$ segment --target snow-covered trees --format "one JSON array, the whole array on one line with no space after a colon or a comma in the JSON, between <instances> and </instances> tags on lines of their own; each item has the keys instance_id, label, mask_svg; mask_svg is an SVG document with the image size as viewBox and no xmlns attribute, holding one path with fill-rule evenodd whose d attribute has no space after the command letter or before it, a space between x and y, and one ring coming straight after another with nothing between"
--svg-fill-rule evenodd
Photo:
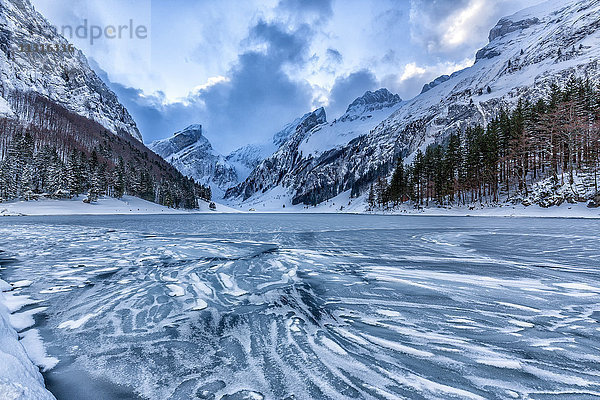
<instances>
[{"instance_id":1,"label":"snow-covered trees","mask_svg":"<svg viewBox=\"0 0 600 400\"><path fill-rule=\"evenodd\" d=\"M174 207L197 208L197 198L210 199L210 189L197 184L184 176L142 144L128 135L114 135L97 123L73 113L39 95L15 93L12 97L12 106L22 115L28 115L30 123L0 117L0 200L20 198L29 200L44 195L58 198L86 194L86 201L94 201L101 195L119 197L128 194Z\"/></svg>"},{"instance_id":2,"label":"snow-covered trees","mask_svg":"<svg viewBox=\"0 0 600 400\"><path fill-rule=\"evenodd\" d=\"M600 93L588 80L571 78L563 89L553 85L548 101L540 100L534 104L520 100L513 111L499 110L498 115L486 127L474 126L466 128L464 132L452 134L444 143L431 145L423 152L418 149L411 164L406 166L399 160L386 191L385 206L409 199L416 204L426 204L434 199L438 204L501 201L500 192L507 198L517 193L527 196L531 186L541 179L551 177L559 184L572 184L576 172L593 174L594 193L598 191L598 171L600 167ZM378 178L376 188L383 179Z\"/></svg>"},{"instance_id":3,"label":"snow-covered trees","mask_svg":"<svg viewBox=\"0 0 600 400\"><path fill-rule=\"evenodd\" d=\"M371 185L369 189L369 192L367 200L370 209L371 209L375 208L376 204L376 197L373 185Z\"/></svg>"}]
</instances>

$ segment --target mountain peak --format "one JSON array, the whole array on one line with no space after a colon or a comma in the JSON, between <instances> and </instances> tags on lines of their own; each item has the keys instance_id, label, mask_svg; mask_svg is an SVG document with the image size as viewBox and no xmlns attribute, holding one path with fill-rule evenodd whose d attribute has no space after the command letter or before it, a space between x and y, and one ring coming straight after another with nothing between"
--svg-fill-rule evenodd
<instances>
[{"instance_id":1,"label":"mountain peak","mask_svg":"<svg viewBox=\"0 0 600 400\"><path fill-rule=\"evenodd\" d=\"M501 18L498 22L489 32L489 43L476 53L476 62L482 59L488 59L496 57L501 54L503 49L510 46L510 42L515 40L517 33L530 29L536 29L541 32L547 27L556 26L556 24L561 24L563 20L570 19L577 14L582 15L586 15L588 9L594 6L594 1L589 0L585 1L571 0L548 0L539 4L526 8L511 15ZM549 35L557 34L548 29L545 33ZM576 24L581 25L584 21L578 20ZM575 32L574 26L568 27ZM574 43L578 41L571 38Z\"/></svg>"},{"instance_id":2,"label":"mountain peak","mask_svg":"<svg viewBox=\"0 0 600 400\"><path fill-rule=\"evenodd\" d=\"M202 132L202 125L200 124L192 124L188 126L182 131L180 132L195 131Z\"/></svg>"},{"instance_id":3,"label":"mountain peak","mask_svg":"<svg viewBox=\"0 0 600 400\"><path fill-rule=\"evenodd\" d=\"M149 147L156 153L165 159L174 154L192 145L197 145L202 141L205 147L206 147L212 151L212 147L210 143L202 134L202 125L198 124L193 124L180 131L175 132L173 136L153 142Z\"/></svg>"},{"instance_id":4,"label":"mountain peak","mask_svg":"<svg viewBox=\"0 0 600 400\"><path fill-rule=\"evenodd\" d=\"M323 123L327 122L326 117L326 113L324 107L320 107L312 112L311 114L314 115L315 120L316 118L317 123Z\"/></svg>"},{"instance_id":5,"label":"mountain peak","mask_svg":"<svg viewBox=\"0 0 600 400\"><path fill-rule=\"evenodd\" d=\"M194 141L194 142L199 140L202 136L203 129L201 124L191 124L181 131L176 132L175 131L174 136L183 136L189 138L189 140Z\"/></svg>"},{"instance_id":6,"label":"mountain peak","mask_svg":"<svg viewBox=\"0 0 600 400\"><path fill-rule=\"evenodd\" d=\"M302 119L302 121L296 126L295 131L298 132L298 131L307 132L311 129L318 125L323 124L327 122L325 108L321 107L306 115L306 117Z\"/></svg>"},{"instance_id":7,"label":"mountain peak","mask_svg":"<svg viewBox=\"0 0 600 400\"><path fill-rule=\"evenodd\" d=\"M538 18L534 17L524 19L515 21L510 18L503 18L490 30L489 37L490 42L499 37L505 36L507 34L518 30L522 30L540 22Z\"/></svg>"},{"instance_id":8,"label":"mountain peak","mask_svg":"<svg viewBox=\"0 0 600 400\"><path fill-rule=\"evenodd\" d=\"M128 135L142 142L142 137L133 119L127 110L119 101L116 95L90 67L86 58L82 52L76 49L72 52L44 51L24 54L12 51L25 41L32 44L52 43L52 47L69 46L67 40L56 32L41 14L37 13L29 0L0 0L0 76L0 84L4 105L15 106L13 99L23 93L36 93L74 113L97 122L116 135ZM20 115L25 123L29 116ZM5 110L4 114L11 114Z\"/></svg>"},{"instance_id":9,"label":"mountain peak","mask_svg":"<svg viewBox=\"0 0 600 400\"><path fill-rule=\"evenodd\" d=\"M183 175L194 178L196 182L210 186L215 197L219 197L224 190L237 182L236 170L222 155L215 151L207 137L203 135L203 128L201 124L192 124L168 137L154 142L149 145L150 149L176 167Z\"/></svg>"},{"instance_id":10,"label":"mountain peak","mask_svg":"<svg viewBox=\"0 0 600 400\"><path fill-rule=\"evenodd\" d=\"M361 96L354 100L348 107L345 114L354 113L361 113L367 111L373 111L392 106L402 101L399 95L393 94L386 88L381 88L373 92L371 91L367 91Z\"/></svg>"}]
</instances>

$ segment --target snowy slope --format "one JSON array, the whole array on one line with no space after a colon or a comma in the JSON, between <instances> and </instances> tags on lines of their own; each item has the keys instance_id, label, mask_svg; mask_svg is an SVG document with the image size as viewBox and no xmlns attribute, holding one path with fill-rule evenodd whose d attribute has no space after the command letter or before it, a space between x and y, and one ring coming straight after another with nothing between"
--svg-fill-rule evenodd
<instances>
[{"instance_id":1,"label":"snowy slope","mask_svg":"<svg viewBox=\"0 0 600 400\"><path fill-rule=\"evenodd\" d=\"M170 208L132 196L126 195L119 199L108 197L100 197L96 202L84 203L81 198L63 199L49 199L26 201L13 201L0 204L0 217L6 216L75 215L122 215L175 214L214 213L230 213L239 211L215 202L216 210L211 210L208 202L198 198L198 209L191 210Z\"/></svg>"},{"instance_id":2,"label":"snowy slope","mask_svg":"<svg viewBox=\"0 0 600 400\"><path fill-rule=\"evenodd\" d=\"M299 151L305 156L317 156L322 153L334 148L343 146L360 135L367 134L372 129L388 117L401 106L401 98L397 95L391 93L385 88L372 92L368 91L362 96L356 99L347 109L344 115L330 123L314 129L299 147Z\"/></svg>"},{"instance_id":3,"label":"snowy slope","mask_svg":"<svg viewBox=\"0 0 600 400\"><path fill-rule=\"evenodd\" d=\"M11 118L14 117L14 113L11 108L7 101L4 98L0 97L0 117L7 117Z\"/></svg>"},{"instance_id":4,"label":"snowy slope","mask_svg":"<svg viewBox=\"0 0 600 400\"><path fill-rule=\"evenodd\" d=\"M312 113L306 113L285 126L268 141L264 143L254 144L249 144L233 151L225 157L229 163L233 165L236 171L239 181L243 181L249 176L253 169L257 167L261 161L272 155L295 131L298 126Z\"/></svg>"},{"instance_id":5,"label":"snowy slope","mask_svg":"<svg viewBox=\"0 0 600 400\"><path fill-rule=\"evenodd\" d=\"M285 187L288 191L305 177L317 164L340 151L347 144L368 133L403 104L399 96L391 93L386 89L380 89L374 92L368 91L349 105L344 115L330 123L326 120L325 110L321 108L303 117L300 124L295 127L295 131L281 146L276 152L259 164L243 183L227 191L226 196L236 202L235 198L247 199L265 192L277 186Z\"/></svg>"},{"instance_id":6,"label":"snowy slope","mask_svg":"<svg viewBox=\"0 0 600 400\"><path fill-rule=\"evenodd\" d=\"M53 31L47 21L35 10L28 0L0 0L0 95L9 103L19 93L35 92L44 95L69 110L85 117L95 120L114 133L130 135L141 142L142 137L129 113L119 102L116 95L105 85L89 66L85 57L81 51L67 52L21 52L19 46L46 44L68 46L68 41ZM10 114L5 101L0 101L0 115ZM27 121L30 116L18 115L21 119Z\"/></svg>"},{"instance_id":7,"label":"snowy slope","mask_svg":"<svg viewBox=\"0 0 600 400\"><path fill-rule=\"evenodd\" d=\"M235 168L226 160L224 156L216 152L209 141L202 133L202 125L194 124L168 138L162 139L149 144L150 149L170 163L183 174L192 178L197 182L204 185L210 185L215 198L219 197L228 187L235 185L238 181Z\"/></svg>"},{"instance_id":8,"label":"snowy slope","mask_svg":"<svg viewBox=\"0 0 600 400\"><path fill-rule=\"evenodd\" d=\"M262 144L248 144L233 151L226 156L226 161L235 169L237 180L244 180L260 162L269 155L273 153L276 149L271 143L266 143Z\"/></svg>"},{"instance_id":9,"label":"snowy slope","mask_svg":"<svg viewBox=\"0 0 600 400\"><path fill-rule=\"evenodd\" d=\"M361 193L378 176L389 174L398 156L408 161L416 150L436 141L440 142L453 132L460 131L473 124L486 124L502 106L511 107L521 98L535 100L547 94L552 83L564 84L572 75L587 76L594 81L599 79L598 59L600 55L600 4L597 0L569 1L552 0L500 20L490 33L490 43L478 52L473 66L435 81L422 93L404 104L386 119L361 135L340 146L340 142L329 141L326 134L320 141L313 137L314 146L303 145L302 151L275 154L276 158L269 161L269 165L296 166L295 170L270 170L272 175L266 173L267 169L258 167L244 184L242 189L227 193L232 196L246 199L258 192L265 192L275 185L280 185L292 203L317 204L349 190L356 194Z\"/></svg>"},{"instance_id":10,"label":"snowy slope","mask_svg":"<svg viewBox=\"0 0 600 400\"><path fill-rule=\"evenodd\" d=\"M229 189L225 194L225 198L235 198L240 197L245 200L259 191L263 192L275 186L283 183L282 180L300 173L302 167L300 163L303 159L299 154L298 146L310 135L310 131L327 123L325 110L320 108L307 115L295 128L294 132L275 153L262 161L243 182L236 186Z\"/></svg>"},{"instance_id":11,"label":"snowy slope","mask_svg":"<svg viewBox=\"0 0 600 400\"><path fill-rule=\"evenodd\" d=\"M453 74L450 78L413 99L378 127L370 138L372 142L393 138L400 141L401 152L409 153L425 143L440 139L468 124L477 123L486 124L501 106L513 107L519 98L535 100L545 95L548 91L551 83L563 84L573 73L582 76L587 74L592 80L600 77L597 61L599 55L600 23L597 16L600 11L600 2L589 0L580 2L576 1L552 0L500 20L490 33L490 43L478 52L473 66ZM401 134L411 123L421 125L416 133L417 137ZM486 92L489 85L491 92Z\"/></svg>"}]
</instances>

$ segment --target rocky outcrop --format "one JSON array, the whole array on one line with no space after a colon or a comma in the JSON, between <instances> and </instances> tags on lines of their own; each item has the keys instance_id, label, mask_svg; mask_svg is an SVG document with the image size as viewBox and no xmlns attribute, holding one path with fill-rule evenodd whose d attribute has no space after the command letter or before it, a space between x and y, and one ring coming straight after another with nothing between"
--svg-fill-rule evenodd
<instances>
[{"instance_id":1,"label":"rocky outcrop","mask_svg":"<svg viewBox=\"0 0 600 400\"><path fill-rule=\"evenodd\" d=\"M354 100L348 107L344 115L339 119L343 121L357 119L367 113L391 107L401 102L402 100L399 95L393 94L384 88L382 88L374 92L368 91L362 96Z\"/></svg>"},{"instance_id":2,"label":"rocky outcrop","mask_svg":"<svg viewBox=\"0 0 600 400\"><path fill-rule=\"evenodd\" d=\"M185 175L204 185L209 185L217 195L238 182L235 170L224 157L216 152L209 141L202 133L202 126L198 124L193 124L167 138L150 143L149 148L162 157Z\"/></svg>"},{"instance_id":3,"label":"rocky outcrop","mask_svg":"<svg viewBox=\"0 0 600 400\"><path fill-rule=\"evenodd\" d=\"M21 93L34 92L46 97L70 111L96 121L115 134L131 136L142 142L142 137L133 119L114 93L109 89L89 66L83 53L77 49L64 51L69 45L66 39L56 33L49 24L33 7L27 0L0 0L0 94L9 107L16 96L22 98ZM42 45L58 46L59 51L22 51L22 47ZM30 115L16 115L21 121L28 122ZM5 115L9 114L8 110L4 110Z\"/></svg>"},{"instance_id":4,"label":"rocky outcrop","mask_svg":"<svg viewBox=\"0 0 600 400\"><path fill-rule=\"evenodd\" d=\"M450 79L450 75L441 75L441 76L432 81L427 84L424 85L421 91L421 95L422 94L433 88L446 81Z\"/></svg>"}]
</instances>

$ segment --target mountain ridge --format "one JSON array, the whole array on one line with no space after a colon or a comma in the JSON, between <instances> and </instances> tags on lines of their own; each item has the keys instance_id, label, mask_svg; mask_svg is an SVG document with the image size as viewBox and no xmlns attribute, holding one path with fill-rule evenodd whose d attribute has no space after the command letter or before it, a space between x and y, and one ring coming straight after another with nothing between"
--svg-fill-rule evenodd
<instances>
[{"instance_id":1,"label":"mountain ridge","mask_svg":"<svg viewBox=\"0 0 600 400\"><path fill-rule=\"evenodd\" d=\"M70 198L85 194L85 202L94 203L102 194L119 198L126 194L172 207L198 208L198 198L210 198L210 191L182 175L175 168L146 147L134 121L115 95L90 68L84 55L77 49L70 50L68 42L56 33L27 0L0 0L0 84L0 201L19 199L31 200L48 197L55 198ZM41 51L41 43L60 47L57 51ZM20 49L32 45L31 51Z\"/></svg>"},{"instance_id":2,"label":"mountain ridge","mask_svg":"<svg viewBox=\"0 0 600 400\"><path fill-rule=\"evenodd\" d=\"M2 44L0 48L0 94L7 102L0 109L0 113L4 108L4 115L10 115L11 98L20 92L35 92L45 96L69 110L99 123L116 135L126 134L142 142L142 137L133 119L127 110L119 101L117 97L89 66L86 58L80 50L52 52L21 51L22 46L34 46L42 44L50 44L68 48L69 44L65 38L56 33L42 15L37 12L29 1L17 0L0 0L0 36Z\"/></svg>"},{"instance_id":3,"label":"mountain ridge","mask_svg":"<svg viewBox=\"0 0 600 400\"><path fill-rule=\"evenodd\" d=\"M289 179L281 179L273 186L273 178L257 176L251 186L263 193L281 185L292 204L317 204L345 191L350 191L354 195L360 194L378 177L387 176L398 157L410 160L416 150L434 142L441 142L453 132L462 132L468 126L479 124L484 126L500 109L513 107L519 99L534 101L547 94L553 83L566 81L573 73L598 80L598 44L600 40L600 23L595 16L600 12L600 5L597 1L571 2L550 1L503 18L492 30L490 43L480 50L474 66L453 73L451 77L405 103L364 135L357 136L341 147L332 147L318 154L311 153L313 158L309 161L300 149L279 156L304 160L304 168L294 176L283 170L271 171L277 176L282 174ZM253 193L243 190L228 191L227 195L247 200ZM272 160L272 164L287 165L283 160Z\"/></svg>"},{"instance_id":4,"label":"mountain ridge","mask_svg":"<svg viewBox=\"0 0 600 400\"><path fill-rule=\"evenodd\" d=\"M235 169L228 162L225 157L214 150L209 140L204 136L201 124L193 124L180 131L175 132L172 136L152 142L148 147L176 168L184 175L192 178L200 184L210 186L214 195L218 195L229 187L237 182L237 177Z\"/></svg>"}]
</instances>

